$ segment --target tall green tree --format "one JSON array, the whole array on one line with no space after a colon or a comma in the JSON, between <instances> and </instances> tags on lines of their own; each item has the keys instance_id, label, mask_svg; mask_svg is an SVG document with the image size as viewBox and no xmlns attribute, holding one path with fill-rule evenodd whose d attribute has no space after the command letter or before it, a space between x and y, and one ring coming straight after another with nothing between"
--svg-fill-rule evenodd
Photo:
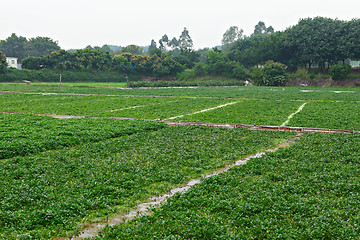
<instances>
[{"instance_id":1,"label":"tall green tree","mask_svg":"<svg viewBox=\"0 0 360 240\"><path fill-rule=\"evenodd\" d=\"M167 50L168 42L169 44L169 39L167 35L165 35L167 34L163 35L161 39L159 41L159 47L162 51L166 51Z\"/></svg>"},{"instance_id":2,"label":"tall green tree","mask_svg":"<svg viewBox=\"0 0 360 240\"><path fill-rule=\"evenodd\" d=\"M263 21L259 21L257 25L254 28L253 36L254 35L266 34L270 34L274 33L274 28L272 26L266 27L265 23Z\"/></svg>"},{"instance_id":3,"label":"tall green tree","mask_svg":"<svg viewBox=\"0 0 360 240\"><path fill-rule=\"evenodd\" d=\"M122 48L121 51L123 53L127 52L132 54L135 55L142 55L143 53L143 48L139 46L132 44Z\"/></svg>"},{"instance_id":4,"label":"tall green tree","mask_svg":"<svg viewBox=\"0 0 360 240\"><path fill-rule=\"evenodd\" d=\"M49 54L54 51L60 50L60 48L57 41L55 41L47 37L37 37L35 38L30 38L28 41L28 55L36 57L44 56Z\"/></svg>"},{"instance_id":5,"label":"tall green tree","mask_svg":"<svg viewBox=\"0 0 360 240\"><path fill-rule=\"evenodd\" d=\"M266 39L267 35L260 34L258 35L252 35L252 36L237 40L237 41L232 44L231 43L230 49L227 55L230 60L239 62L246 67L250 68L252 66L259 64L261 64L267 60L262 59L262 52L259 51L262 42Z\"/></svg>"},{"instance_id":6,"label":"tall green tree","mask_svg":"<svg viewBox=\"0 0 360 240\"><path fill-rule=\"evenodd\" d=\"M151 43L148 49L148 53L150 56L154 54L157 48L157 45L155 40L153 39L152 38Z\"/></svg>"},{"instance_id":7,"label":"tall green tree","mask_svg":"<svg viewBox=\"0 0 360 240\"><path fill-rule=\"evenodd\" d=\"M180 50L180 52L178 55L174 56L174 60L177 62L190 69L194 67L196 63L200 61L200 54L193 50L189 49L187 50Z\"/></svg>"},{"instance_id":8,"label":"tall green tree","mask_svg":"<svg viewBox=\"0 0 360 240\"><path fill-rule=\"evenodd\" d=\"M342 44L339 46L345 53L345 57L355 60L360 60L360 19L352 19L352 20L345 23L344 24L344 33L341 39Z\"/></svg>"},{"instance_id":9,"label":"tall green tree","mask_svg":"<svg viewBox=\"0 0 360 240\"><path fill-rule=\"evenodd\" d=\"M223 35L222 41L222 45L228 45L243 37L243 29L240 29L236 26L231 26Z\"/></svg>"},{"instance_id":10,"label":"tall green tree","mask_svg":"<svg viewBox=\"0 0 360 240\"><path fill-rule=\"evenodd\" d=\"M102 46L99 50L104 53L108 53L113 56L114 54L114 52L109 45L106 44Z\"/></svg>"},{"instance_id":11,"label":"tall green tree","mask_svg":"<svg viewBox=\"0 0 360 240\"><path fill-rule=\"evenodd\" d=\"M301 19L298 24L290 28L285 31L284 45L288 49L289 53L292 57L290 60L291 64L306 66L310 67L316 65L323 69L326 64L329 66L348 57L345 50L343 44L346 44L342 40L347 33L343 31L345 25L343 21L330 19L331 18L317 17L315 18L311 18Z\"/></svg>"},{"instance_id":12,"label":"tall green tree","mask_svg":"<svg viewBox=\"0 0 360 240\"><path fill-rule=\"evenodd\" d=\"M14 32L12 35L5 40L0 41L0 51L2 51L6 56L11 57L15 57L19 59L20 61L24 58L28 56L28 42L26 38L20 36L19 38Z\"/></svg>"},{"instance_id":13,"label":"tall green tree","mask_svg":"<svg viewBox=\"0 0 360 240\"><path fill-rule=\"evenodd\" d=\"M170 40L168 44L169 46L173 51L177 51L179 48L179 41L174 37L173 36L172 40Z\"/></svg>"},{"instance_id":14,"label":"tall green tree","mask_svg":"<svg viewBox=\"0 0 360 240\"><path fill-rule=\"evenodd\" d=\"M6 61L6 57L4 53L0 51L0 73L4 73L6 71L7 65Z\"/></svg>"},{"instance_id":15,"label":"tall green tree","mask_svg":"<svg viewBox=\"0 0 360 240\"><path fill-rule=\"evenodd\" d=\"M185 27L178 40L178 45L181 51L182 50L192 50L193 48L193 42L189 34L189 32L186 27Z\"/></svg>"}]
</instances>

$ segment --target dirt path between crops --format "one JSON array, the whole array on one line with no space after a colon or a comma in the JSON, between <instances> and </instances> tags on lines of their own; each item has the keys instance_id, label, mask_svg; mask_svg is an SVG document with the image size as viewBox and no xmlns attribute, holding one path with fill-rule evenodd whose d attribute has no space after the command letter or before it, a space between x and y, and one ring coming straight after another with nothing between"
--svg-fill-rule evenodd
<instances>
[{"instance_id":1,"label":"dirt path between crops","mask_svg":"<svg viewBox=\"0 0 360 240\"><path fill-rule=\"evenodd\" d=\"M138 205L137 208L131 210L127 213L120 213L110 218L105 222L100 222L89 224L86 228L82 230L82 233L78 235L71 238L57 238L57 240L62 240L66 239L77 240L98 236L100 230L107 226L112 226L120 224L131 220L137 217L148 215L152 213L152 208L159 207L165 203L168 198L178 193L182 194L188 191L192 187L197 184L201 183L202 180L219 174L225 172L234 167L240 165L246 164L249 160L261 157L267 153L276 151L280 149L290 147L294 143L302 136L300 132L296 137L286 141L273 148L267 149L263 152L259 152L255 154L239 160L232 164L220 169L218 169L209 174L206 175L201 178L193 179L187 183L180 187L173 188L167 193L159 196L155 196L150 198L145 202Z\"/></svg>"}]
</instances>

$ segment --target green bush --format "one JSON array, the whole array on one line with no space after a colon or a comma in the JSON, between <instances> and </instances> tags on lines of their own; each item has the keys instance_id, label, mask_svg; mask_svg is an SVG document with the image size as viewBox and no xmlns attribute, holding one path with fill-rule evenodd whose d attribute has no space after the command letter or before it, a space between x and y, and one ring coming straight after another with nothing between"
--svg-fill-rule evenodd
<instances>
[{"instance_id":1,"label":"green bush","mask_svg":"<svg viewBox=\"0 0 360 240\"><path fill-rule=\"evenodd\" d=\"M297 68L297 70L293 73L290 74L289 77L299 79L308 79L309 75L308 70L305 68Z\"/></svg>"},{"instance_id":2,"label":"green bush","mask_svg":"<svg viewBox=\"0 0 360 240\"><path fill-rule=\"evenodd\" d=\"M264 74L263 77L263 81L264 85L269 86L279 86L283 85L285 81L285 77L286 65L283 64L278 62L275 62L271 60L270 60L266 62L263 69Z\"/></svg>"},{"instance_id":3,"label":"green bush","mask_svg":"<svg viewBox=\"0 0 360 240\"><path fill-rule=\"evenodd\" d=\"M285 77L286 65L285 65L281 63L270 60L268 61L267 61L262 69L258 69L254 67L251 70L251 76L253 81L255 85L268 86L280 86L284 84L285 82Z\"/></svg>"},{"instance_id":4,"label":"green bush","mask_svg":"<svg viewBox=\"0 0 360 240\"><path fill-rule=\"evenodd\" d=\"M182 80L191 80L195 79L197 75L196 74L195 70L191 69L186 69L186 70L182 72L177 74L177 79Z\"/></svg>"},{"instance_id":5,"label":"green bush","mask_svg":"<svg viewBox=\"0 0 360 240\"><path fill-rule=\"evenodd\" d=\"M250 77L254 85L261 85L260 83L262 82L263 74L262 70L256 66L255 66L250 69Z\"/></svg>"},{"instance_id":6,"label":"green bush","mask_svg":"<svg viewBox=\"0 0 360 240\"><path fill-rule=\"evenodd\" d=\"M329 70L328 72L334 81L335 80L339 80L348 78L351 70L351 66L347 64L343 64L345 65L332 65Z\"/></svg>"},{"instance_id":7,"label":"green bush","mask_svg":"<svg viewBox=\"0 0 360 240\"><path fill-rule=\"evenodd\" d=\"M194 69L196 76L204 76L205 74L205 72L204 67L202 63L198 62L199 63L195 63L195 65L193 69Z\"/></svg>"},{"instance_id":8,"label":"green bush","mask_svg":"<svg viewBox=\"0 0 360 240\"><path fill-rule=\"evenodd\" d=\"M6 61L6 57L4 53L0 51L0 73L5 73L6 71L7 64Z\"/></svg>"},{"instance_id":9,"label":"green bush","mask_svg":"<svg viewBox=\"0 0 360 240\"><path fill-rule=\"evenodd\" d=\"M238 79L242 79L242 80L246 79L250 77L249 73L248 73L243 65L237 64L236 64L233 71L233 77L237 78Z\"/></svg>"}]
</instances>

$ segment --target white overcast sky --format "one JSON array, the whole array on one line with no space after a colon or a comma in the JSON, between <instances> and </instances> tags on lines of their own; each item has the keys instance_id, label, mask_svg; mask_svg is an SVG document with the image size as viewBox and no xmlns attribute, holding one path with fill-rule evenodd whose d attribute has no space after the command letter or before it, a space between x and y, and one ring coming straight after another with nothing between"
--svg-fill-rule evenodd
<instances>
[{"instance_id":1,"label":"white overcast sky","mask_svg":"<svg viewBox=\"0 0 360 240\"><path fill-rule=\"evenodd\" d=\"M76 48L83 48L88 45L95 46L101 46L105 44L125 46L132 44L143 46L149 45L152 39L157 41L166 33L170 38L179 37L184 27L187 28L196 48L213 47L221 44L222 34L231 26L237 26L244 30L245 35L250 35L258 21L264 21L267 26L273 26L276 31L283 30L297 23L300 18L320 16L343 20L350 20L354 18L360 18L360 0L251 0L224 0L220 1L208 0L204 1L196 0L179 0L175 1L167 0L129 0L125 1L115 0L0 0L1 21L0 26L0 40L4 40L13 33L29 38L38 36L49 37L58 42L61 48L65 49Z\"/></svg>"}]
</instances>

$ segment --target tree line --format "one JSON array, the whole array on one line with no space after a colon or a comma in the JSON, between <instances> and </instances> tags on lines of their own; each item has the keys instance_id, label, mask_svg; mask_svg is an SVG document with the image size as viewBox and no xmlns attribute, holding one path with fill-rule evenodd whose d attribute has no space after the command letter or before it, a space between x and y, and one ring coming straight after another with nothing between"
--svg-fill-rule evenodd
<instances>
[{"instance_id":1,"label":"tree line","mask_svg":"<svg viewBox=\"0 0 360 240\"><path fill-rule=\"evenodd\" d=\"M291 69L295 69L299 67L306 67L310 68L315 66L324 69L340 62L345 63L347 59L360 60L360 19L354 19L350 21L345 21L321 17L310 18L302 19L296 25L291 27L284 31L271 33L254 34L248 37L243 37L229 44L227 54L229 59L241 62L244 66L249 67L259 64L263 64L268 60L272 60L286 64Z\"/></svg>"},{"instance_id":2,"label":"tree line","mask_svg":"<svg viewBox=\"0 0 360 240\"><path fill-rule=\"evenodd\" d=\"M109 70L123 72L131 72L151 76L175 76L180 73L192 76L213 75L233 77L243 79L255 75L259 66L282 66L278 69L295 70L300 67L327 69L334 64L345 63L349 59L356 60L360 59L360 19L346 21L321 17L302 19L295 25L283 31L275 32L272 26L267 27L265 23L261 21L254 27L254 32L249 36L245 36L242 29L236 26L230 27L223 35L222 44L219 48L194 50L193 42L188 31L185 27L180 36L171 38L164 34L158 41L152 40L146 51L140 46L130 45L114 52L106 44L102 47L88 47L84 49L69 51L61 50L56 41L40 37L28 40L22 37L18 37L14 34L6 40L0 41L0 49L5 55L19 57L22 61L23 68L36 69L90 70L88 71Z\"/></svg>"},{"instance_id":3,"label":"tree line","mask_svg":"<svg viewBox=\"0 0 360 240\"><path fill-rule=\"evenodd\" d=\"M29 56L40 57L49 54L54 51L60 50L60 48L57 41L55 41L47 37L39 37L27 39L27 38L20 36L19 37L14 33L5 40L0 40L0 49L6 56L19 58L17 59L21 60Z\"/></svg>"}]
</instances>

